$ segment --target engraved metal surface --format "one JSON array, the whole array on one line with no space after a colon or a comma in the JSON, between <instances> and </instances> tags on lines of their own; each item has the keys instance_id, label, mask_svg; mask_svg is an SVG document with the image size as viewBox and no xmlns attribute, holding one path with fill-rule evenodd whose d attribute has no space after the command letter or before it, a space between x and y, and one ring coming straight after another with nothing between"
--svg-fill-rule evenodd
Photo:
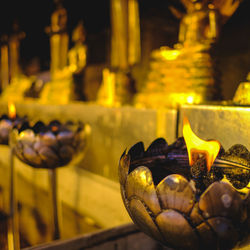
<instances>
[{"instance_id":1,"label":"engraved metal surface","mask_svg":"<svg viewBox=\"0 0 250 250\"><path fill-rule=\"evenodd\" d=\"M145 150L142 142L136 144L121 156L119 167L119 172L122 198L125 206L131 218L134 222L143 232L167 246L176 249L230 249L245 246L250 243L250 230L249 217L250 219L249 200L250 194L248 185L246 193L242 193L226 180L218 180L211 182L201 194L196 187L196 181L187 174L172 174L173 168L178 172L180 167L190 168L188 165L188 158L185 158L182 152L185 146L181 140L169 145L161 139L157 139ZM173 151L179 151L182 156L182 161L177 162L178 154L176 153L176 158L173 157ZM249 175L250 155L248 151L246 157ZM227 155L226 152L221 155Z\"/></svg>"}]
</instances>

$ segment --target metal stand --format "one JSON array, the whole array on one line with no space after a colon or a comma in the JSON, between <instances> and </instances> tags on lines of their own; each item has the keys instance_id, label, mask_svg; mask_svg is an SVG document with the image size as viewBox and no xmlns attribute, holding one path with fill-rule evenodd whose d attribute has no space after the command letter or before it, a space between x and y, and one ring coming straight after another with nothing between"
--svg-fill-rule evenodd
<instances>
[{"instance_id":1,"label":"metal stand","mask_svg":"<svg viewBox=\"0 0 250 250\"><path fill-rule=\"evenodd\" d=\"M49 191L51 195L52 205L52 211L53 229L53 239L55 240L60 238L60 217L61 219L58 199L57 179L56 169L50 169L48 170L49 178Z\"/></svg>"},{"instance_id":2,"label":"metal stand","mask_svg":"<svg viewBox=\"0 0 250 250\"><path fill-rule=\"evenodd\" d=\"M15 180L14 161L14 153L12 147L10 150L10 214L9 225L9 229L8 231L12 233L8 234L9 247L10 249L19 250L20 248L19 231L18 220L17 207L15 195Z\"/></svg>"}]
</instances>

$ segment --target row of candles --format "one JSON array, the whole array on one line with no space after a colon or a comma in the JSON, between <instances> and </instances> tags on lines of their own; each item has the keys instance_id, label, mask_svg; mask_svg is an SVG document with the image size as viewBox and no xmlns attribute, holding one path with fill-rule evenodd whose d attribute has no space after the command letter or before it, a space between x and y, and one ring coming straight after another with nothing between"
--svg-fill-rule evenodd
<instances>
[{"instance_id":1,"label":"row of candles","mask_svg":"<svg viewBox=\"0 0 250 250\"><path fill-rule=\"evenodd\" d=\"M53 120L46 124L44 122L40 121L33 123L29 120L27 116L19 117L16 113L15 105L12 103L8 103L8 114L5 114L0 117L0 144L9 146L10 150L10 200L10 207L7 216L10 217L11 223L10 227L13 235L12 240L9 244L16 250L20 249L19 231L18 224L18 218L16 206L14 172L14 156L26 164L34 168L41 168L48 169L49 177L49 193L51 191L53 212L51 217L53 222L53 239L60 239L60 234L58 208L57 179L56 168L61 167L73 162L74 159L80 160L86 146L86 139L90 132L90 128L89 125L78 122L67 121L64 124L57 120Z\"/></svg>"}]
</instances>

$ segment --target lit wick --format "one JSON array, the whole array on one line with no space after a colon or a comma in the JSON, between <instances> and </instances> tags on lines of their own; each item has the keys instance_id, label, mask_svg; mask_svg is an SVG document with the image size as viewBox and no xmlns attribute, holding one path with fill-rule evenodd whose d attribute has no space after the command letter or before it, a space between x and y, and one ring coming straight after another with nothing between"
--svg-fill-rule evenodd
<instances>
[{"instance_id":1,"label":"lit wick","mask_svg":"<svg viewBox=\"0 0 250 250\"><path fill-rule=\"evenodd\" d=\"M213 171L210 171L213 164L220 150L221 146L219 142L215 140L207 141L201 139L193 133L188 120L185 116L184 118L183 123L183 135L186 143L188 154L190 169L193 181L195 182L195 186L198 194L203 192L207 187L215 181L220 181L223 177L222 170L217 168L213 168Z\"/></svg>"},{"instance_id":2,"label":"lit wick","mask_svg":"<svg viewBox=\"0 0 250 250\"><path fill-rule=\"evenodd\" d=\"M8 104L8 115L11 120L14 120L16 117L16 109L14 103L10 102Z\"/></svg>"},{"instance_id":3,"label":"lit wick","mask_svg":"<svg viewBox=\"0 0 250 250\"><path fill-rule=\"evenodd\" d=\"M208 172L209 172L220 150L221 146L219 142L215 140L207 141L201 139L193 133L189 122L187 118L185 117L184 116L183 123L183 135L186 143L188 154L190 167L191 166L200 158L205 157Z\"/></svg>"},{"instance_id":4,"label":"lit wick","mask_svg":"<svg viewBox=\"0 0 250 250\"><path fill-rule=\"evenodd\" d=\"M9 136L10 132L13 127L17 122L16 117L16 111L15 107L13 103L8 103L8 114L5 114L0 117L0 144L8 145Z\"/></svg>"}]
</instances>

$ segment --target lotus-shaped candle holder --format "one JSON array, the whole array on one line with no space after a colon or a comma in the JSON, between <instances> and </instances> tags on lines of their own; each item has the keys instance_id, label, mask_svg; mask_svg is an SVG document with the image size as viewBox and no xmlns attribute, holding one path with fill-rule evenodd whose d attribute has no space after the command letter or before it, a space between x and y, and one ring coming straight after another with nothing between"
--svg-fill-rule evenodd
<instances>
[{"instance_id":1,"label":"lotus-shaped candle holder","mask_svg":"<svg viewBox=\"0 0 250 250\"><path fill-rule=\"evenodd\" d=\"M34 168L39 168L48 169L49 177L49 192L51 192L52 202L52 207L53 209L51 217L53 221L53 239L60 239L60 218L58 206L57 181L56 168L65 166L70 163L75 164L79 162L83 157L86 150L87 143L90 132L90 127L88 124L84 124L80 122L70 122L62 123L57 120L53 120L47 124L39 121L32 125L28 122L24 123L20 128L13 128L11 135L10 142L13 154L17 156L24 163Z\"/></svg>"},{"instance_id":2,"label":"lotus-shaped candle holder","mask_svg":"<svg viewBox=\"0 0 250 250\"><path fill-rule=\"evenodd\" d=\"M14 153L21 161L35 168L46 168L51 169L64 166L76 159L78 156L83 155L86 142L90 129L89 125L83 124L79 122L78 123L68 122L62 125L58 120L54 120L47 125L40 121L36 123L32 126L28 123L24 124L21 128L12 130L12 140Z\"/></svg>"},{"instance_id":3,"label":"lotus-shaped candle holder","mask_svg":"<svg viewBox=\"0 0 250 250\"><path fill-rule=\"evenodd\" d=\"M20 128L25 121L26 119L25 117L21 118L21 117L16 116L12 118L5 114L3 114L0 118L0 144L4 145L8 145L9 141L9 136L11 132L14 127L18 127Z\"/></svg>"},{"instance_id":4,"label":"lotus-shaped candle holder","mask_svg":"<svg viewBox=\"0 0 250 250\"><path fill-rule=\"evenodd\" d=\"M163 138L158 138L145 150L142 142L135 144L128 152L124 152L120 159L119 166L119 177L123 202L132 220L145 233L166 246L175 249L228 249L249 244L250 240L250 193L249 189L250 165L250 153L243 145L235 145L226 152L222 148L209 173L201 175L202 170L197 174L197 166L202 167L202 159L198 160L191 169L189 165L187 149L183 138L178 138L176 142L169 146ZM240 165L245 166L240 169Z\"/></svg>"}]
</instances>

